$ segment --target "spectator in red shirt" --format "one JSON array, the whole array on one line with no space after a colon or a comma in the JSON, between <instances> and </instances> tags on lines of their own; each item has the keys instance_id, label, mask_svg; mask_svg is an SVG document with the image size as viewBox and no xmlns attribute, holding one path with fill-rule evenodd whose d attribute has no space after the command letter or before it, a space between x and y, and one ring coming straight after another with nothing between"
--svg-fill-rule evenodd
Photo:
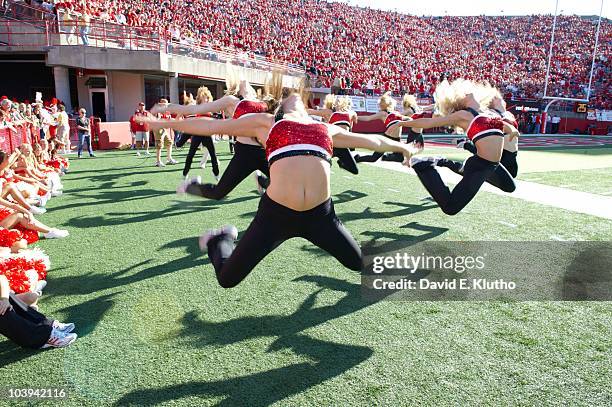
<instances>
[{"instance_id":1,"label":"spectator in red shirt","mask_svg":"<svg viewBox=\"0 0 612 407\"><path fill-rule=\"evenodd\" d=\"M146 117L151 116L149 112L145 110L145 104L142 102L140 102L137 109L130 119L130 127L133 139L135 143L135 147L137 150L136 154L139 158L141 155L139 149L144 148L144 153L147 157L150 155L149 150L149 130L147 125L137 120L141 117Z\"/></svg>"}]
</instances>

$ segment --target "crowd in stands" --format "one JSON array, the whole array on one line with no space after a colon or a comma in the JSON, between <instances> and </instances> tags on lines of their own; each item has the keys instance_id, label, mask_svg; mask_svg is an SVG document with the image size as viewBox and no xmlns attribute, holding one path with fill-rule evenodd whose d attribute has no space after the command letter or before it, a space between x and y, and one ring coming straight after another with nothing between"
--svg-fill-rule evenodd
<instances>
[{"instance_id":1,"label":"crowd in stands","mask_svg":"<svg viewBox=\"0 0 612 407\"><path fill-rule=\"evenodd\" d=\"M504 91L506 97L540 98L544 87L553 16L492 17L488 16L460 17L418 17L400 13L355 7L344 3L321 0L269 0L258 2L231 0L148 1L142 0L62 0L54 3L55 8L92 16L97 19L133 26L160 29L169 37L195 45L231 47L304 67L308 71L313 86L334 87L353 93L382 93L390 90L399 95L407 92L424 97L431 96L441 79L464 78L489 81ZM573 16L562 16L558 18L548 95L584 98L588 86L596 28L596 19ZM602 23L594 76L592 104L600 108L611 108L609 83L612 24L605 18Z\"/></svg>"},{"instance_id":2,"label":"crowd in stands","mask_svg":"<svg viewBox=\"0 0 612 407\"><path fill-rule=\"evenodd\" d=\"M68 126L65 109L55 101L46 106L42 102L28 103L15 103L3 96L0 101L0 316L0 334L7 337L20 346L31 348L61 347L71 344L77 337L73 332L74 324L64 324L43 315L38 309L38 300L47 284L46 278L50 265L49 257L40 249L31 247L42 237L46 239L67 238L68 231L48 226L36 218L46 212L45 206L50 199L62 195L63 186L60 177L68 171L69 161L58 153L65 148L64 137L62 126Z\"/></svg>"}]
</instances>

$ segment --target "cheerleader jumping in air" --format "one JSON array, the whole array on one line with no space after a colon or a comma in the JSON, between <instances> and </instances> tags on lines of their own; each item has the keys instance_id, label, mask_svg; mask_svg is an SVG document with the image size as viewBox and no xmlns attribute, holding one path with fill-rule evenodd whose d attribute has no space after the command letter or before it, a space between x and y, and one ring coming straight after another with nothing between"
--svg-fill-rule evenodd
<instances>
[{"instance_id":1,"label":"cheerleader jumping in air","mask_svg":"<svg viewBox=\"0 0 612 407\"><path fill-rule=\"evenodd\" d=\"M324 105L322 109L307 109L309 115L320 117L328 123L336 125L350 132L358 119L357 114L351 109L352 105L350 98L346 97L339 98L332 94L325 96ZM353 174L357 175L359 171L355 160L351 154L349 148L339 148L335 147L333 151L333 156L338 158L338 165L343 169Z\"/></svg>"},{"instance_id":2,"label":"cheerleader jumping in air","mask_svg":"<svg viewBox=\"0 0 612 407\"><path fill-rule=\"evenodd\" d=\"M237 135L235 146L235 152L225 171L217 184L203 184L200 177L184 181L177 189L177 193L186 193L216 200L220 200L226 196L249 175L255 172L258 190L262 193L268 185L269 171L264 149L258 143L248 136ZM186 106L173 104L153 106L152 114L168 112L185 116L196 115L202 115L221 112L227 117L237 119L244 115L251 113L260 113L269 111L270 107L269 103L257 99L257 93L246 80L241 80L230 72L226 81L227 89L225 96L212 102Z\"/></svg>"},{"instance_id":3,"label":"cheerleader jumping in air","mask_svg":"<svg viewBox=\"0 0 612 407\"><path fill-rule=\"evenodd\" d=\"M413 152L410 146L379 136L355 134L334 125L317 122L310 118L305 108L301 92L283 88L281 75L275 74L267 90L272 99L281 101L274 113L261 113L246 115L234 120L220 120L190 119L178 122L157 122L153 119L147 119L152 128L170 126L182 131L205 136L221 134L249 137L258 140L265 149L265 154L270 166L271 182L260 202L257 214L235 247L238 231L233 225L204 233L200 239L200 247L207 252L215 269L218 282L222 287L229 288L238 285L256 266L259 262L284 241L296 237L302 237L329 253L347 268L360 271L362 264L361 248L336 216L330 196L330 163L334 147L345 148L356 147L376 151L403 154L407 162Z\"/></svg>"},{"instance_id":4,"label":"cheerleader jumping in air","mask_svg":"<svg viewBox=\"0 0 612 407\"><path fill-rule=\"evenodd\" d=\"M443 211L449 215L456 215L472 200L484 182L488 181L504 191L513 192L516 188L511 176L505 168L499 164L504 146L504 134L509 134L511 139L520 135L515 127L503 121L498 114L488 109L491 94L487 86L459 78L450 84L446 80L437 87L434 97L441 117L401 121L393 125L392 131L404 127L428 128L453 126L464 131L469 139L476 146L476 154L463 163L459 163L439 157L414 157L411 161L411 165L424 186ZM446 186L436 168L438 166L448 167L461 174L463 178L452 191Z\"/></svg>"},{"instance_id":5,"label":"cheerleader jumping in air","mask_svg":"<svg viewBox=\"0 0 612 407\"><path fill-rule=\"evenodd\" d=\"M513 178L516 178L518 174L518 163L517 159L518 153L518 138L514 137L510 134L504 133L504 145L500 162ZM503 121L518 129L518 123L514 115L510 112L506 110L506 104L498 89L490 88L493 96L489 105L489 108L496 112L502 117ZM477 149L473 143L466 139L460 139L457 145L458 148L467 150L473 154L477 154Z\"/></svg>"},{"instance_id":6,"label":"cheerleader jumping in air","mask_svg":"<svg viewBox=\"0 0 612 407\"><path fill-rule=\"evenodd\" d=\"M396 102L391 96L391 92L387 92L378 101L380 111L373 115L359 117L359 121L366 122L379 120L384 122L386 130L384 136L398 142L401 142L401 137L402 129L394 125L403 120L408 120L417 110L421 111L416 104L416 98L414 101L415 107L411 107L412 100L408 98L404 97L404 113L396 112ZM388 154L377 152L373 154L365 156L355 155L356 162L375 162L382 158L383 161L388 161L403 162L403 156L394 153ZM413 136L414 145L418 148L422 148L423 143Z\"/></svg>"}]
</instances>

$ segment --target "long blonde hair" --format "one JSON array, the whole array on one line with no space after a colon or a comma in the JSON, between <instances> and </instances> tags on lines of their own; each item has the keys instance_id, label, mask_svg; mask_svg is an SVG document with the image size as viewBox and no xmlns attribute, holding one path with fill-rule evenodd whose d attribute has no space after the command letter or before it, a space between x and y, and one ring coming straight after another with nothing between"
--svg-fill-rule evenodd
<instances>
[{"instance_id":1,"label":"long blonde hair","mask_svg":"<svg viewBox=\"0 0 612 407\"><path fill-rule=\"evenodd\" d=\"M462 110L466 108L465 99L468 94L472 94L477 102L481 105L481 109L487 109L490 102L493 96L492 88L490 85L459 78L450 83L446 80L442 81L437 87L434 96L437 111L443 116L447 116L455 112Z\"/></svg>"},{"instance_id":2,"label":"long blonde hair","mask_svg":"<svg viewBox=\"0 0 612 407\"><path fill-rule=\"evenodd\" d=\"M385 92L380 98L378 102L380 110L383 111L395 110L397 104L396 100L391 97L391 92Z\"/></svg>"},{"instance_id":3,"label":"long blonde hair","mask_svg":"<svg viewBox=\"0 0 612 407\"><path fill-rule=\"evenodd\" d=\"M413 113L417 113L421 110L419 106L418 105L417 100L415 96L410 94L405 94L402 101L402 104L404 111L408 110L409 108L412 109Z\"/></svg>"},{"instance_id":4,"label":"long blonde hair","mask_svg":"<svg viewBox=\"0 0 612 407\"><path fill-rule=\"evenodd\" d=\"M246 98L257 98L257 93L255 90L246 79L243 79L243 75L237 67L228 62L226 65L226 89L225 94L228 95L238 96L242 96ZM244 91L240 90L244 86Z\"/></svg>"},{"instance_id":5,"label":"long blonde hair","mask_svg":"<svg viewBox=\"0 0 612 407\"><path fill-rule=\"evenodd\" d=\"M275 70L270 77L268 77L264 86L264 96L263 101L267 103L269 112L273 112L279 108L282 100L293 94L299 94L305 106L308 103L309 95L306 89L306 84L303 78L300 80L297 87L291 86L285 86L283 73L281 71Z\"/></svg>"},{"instance_id":6,"label":"long blonde hair","mask_svg":"<svg viewBox=\"0 0 612 407\"><path fill-rule=\"evenodd\" d=\"M336 99L334 107L335 111L342 112L347 112L351 110L352 106L352 102L350 98L346 96L342 97L339 97Z\"/></svg>"},{"instance_id":7,"label":"long blonde hair","mask_svg":"<svg viewBox=\"0 0 612 407\"><path fill-rule=\"evenodd\" d=\"M333 110L336 103L336 96L333 94L327 94L325 98L323 104L323 108L331 110Z\"/></svg>"},{"instance_id":8,"label":"long blonde hair","mask_svg":"<svg viewBox=\"0 0 612 407\"><path fill-rule=\"evenodd\" d=\"M213 101L213 97L212 94L209 89L205 86L201 86L197 91L196 99L196 103L198 104L202 104L206 99L209 103Z\"/></svg>"}]
</instances>

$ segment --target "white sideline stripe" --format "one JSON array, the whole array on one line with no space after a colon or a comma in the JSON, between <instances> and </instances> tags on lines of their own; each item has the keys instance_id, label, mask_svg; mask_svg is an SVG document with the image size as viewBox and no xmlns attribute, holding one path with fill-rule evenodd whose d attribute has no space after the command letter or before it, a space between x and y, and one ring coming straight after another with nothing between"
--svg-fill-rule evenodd
<instances>
[{"instance_id":1,"label":"white sideline stripe","mask_svg":"<svg viewBox=\"0 0 612 407\"><path fill-rule=\"evenodd\" d=\"M518 226L515 224L510 223L503 221L499 221L497 222L505 226L512 228L516 228Z\"/></svg>"},{"instance_id":2,"label":"white sideline stripe","mask_svg":"<svg viewBox=\"0 0 612 407\"><path fill-rule=\"evenodd\" d=\"M363 183L369 185L374 186L377 184L368 181L364 181Z\"/></svg>"},{"instance_id":3,"label":"white sideline stripe","mask_svg":"<svg viewBox=\"0 0 612 407\"><path fill-rule=\"evenodd\" d=\"M394 192L396 193L400 193L400 191L398 190L393 189L389 188L388 187L388 191Z\"/></svg>"},{"instance_id":4,"label":"white sideline stripe","mask_svg":"<svg viewBox=\"0 0 612 407\"><path fill-rule=\"evenodd\" d=\"M559 185L559 188L569 188L577 186L574 184L565 184L563 185Z\"/></svg>"},{"instance_id":5,"label":"white sideline stripe","mask_svg":"<svg viewBox=\"0 0 612 407\"><path fill-rule=\"evenodd\" d=\"M351 180L352 178L352 177L345 175L344 174L343 178Z\"/></svg>"},{"instance_id":6,"label":"white sideline stripe","mask_svg":"<svg viewBox=\"0 0 612 407\"><path fill-rule=\"evenodd\" d=\"M529 181L515 180L517 187L513 193L506 193L489 184L485 183L481 189L484 191L503 196L567 210L572 212L585 214L612 220L612 197L589 193L541 184ZM412 169L397 163L380 161L375 163L368 163L368 165L373 165L382 168L405 173L416 175ZM437 167L445 183L457 184L463 178L446 168Z\"/></svg>"},{"instance_id":7,"label":"white sideline stripe","mask_svg":"<svg viewBox=\"0 0 612 407\"><path fill-rule=\"evenodd\" d=\"M560 236L556 235L553 235L549 237L553 240L560 241L568 241L568 240Z\"/></svg>"}]
</instances>

